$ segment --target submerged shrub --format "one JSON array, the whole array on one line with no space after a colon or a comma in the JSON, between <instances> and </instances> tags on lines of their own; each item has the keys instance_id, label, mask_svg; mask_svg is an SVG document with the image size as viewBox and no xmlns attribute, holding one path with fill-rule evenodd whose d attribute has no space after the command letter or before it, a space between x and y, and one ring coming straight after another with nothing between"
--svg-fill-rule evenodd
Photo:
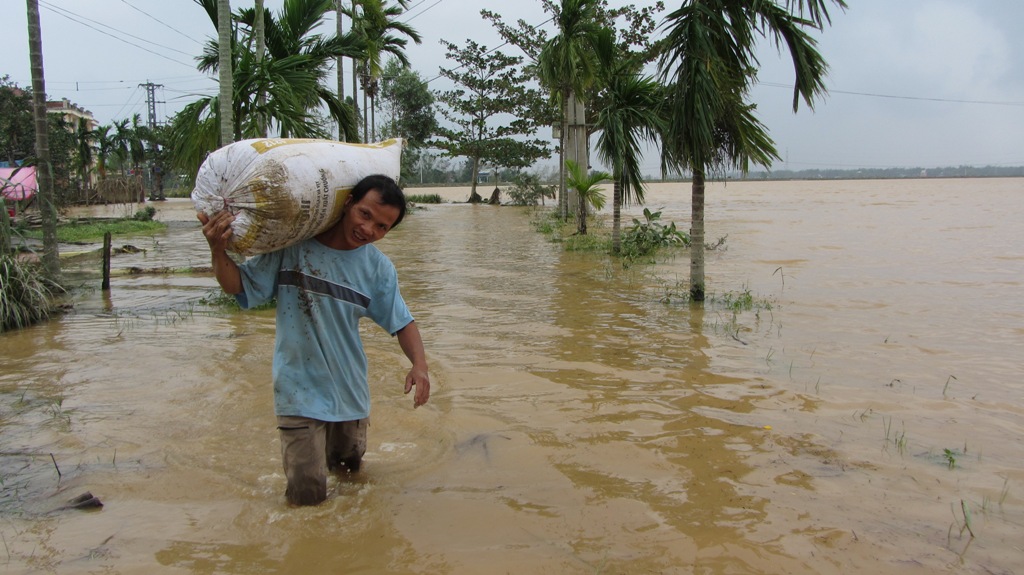
<instances>
[{"instance_id":1,"label":"submerged shrub","mask_svg":"<svg viewBox=\"0 0 1024 575\"><path fill-rule=\"evenodd\" d=\"M514 186L507 190L511 205L526 206L534 206L544 202L545 197L553 199L556 197L555 186L541 184L537 176L529 173L520 173L513 181Z\"/></svg>"},{"instance_id":2,"label":"submerged shrub","mask_svg":"<svg viewBox=\"0 0 1024 575\"><path fill-rule=\"evenodd\" d=\"M56 297L64 291L60 285L46 277L40 265L35 263L23 262L7 254L0 254L0 332L26 327L49 317L57 308Z\"/></svg>"},{"instance_id":3,"label":"submerged shrub","mask_svg":"<svg viewBox=\"0 0 1024 575\"><path fill-rule=\"evenodd\" d=\"M678 246L688 246L690 242L689 238L684 232L677 230L674 222L667 225L660 222L661 212L652 212L646 207L643 212L645 221L633 218L633 226L624 232L622 238L622 253L628 260L649 255L661 247Z\"/></svg>"},{"instance_id":4,"label":"submerged shrub","mask_svg":"<svg viewBox=\"0 0 1024 575\"><path fill-rule=\"evenodd\" d=\"M133 219L137 221L152 221L156 213L156 208L152 206L147 206L139 210L134 214Z\"/></svg>"},{"instance_id":5,"label":"submerged shrub","mask_svg":"<svg viewBox=\"0 0 1024 575\"><path fill-rule=\"evenodd\" d=\"M443 203L442 197L438 194L413 194L405 196L408 202L414 204L439 204Z\"/></svg>"}]
</instances>

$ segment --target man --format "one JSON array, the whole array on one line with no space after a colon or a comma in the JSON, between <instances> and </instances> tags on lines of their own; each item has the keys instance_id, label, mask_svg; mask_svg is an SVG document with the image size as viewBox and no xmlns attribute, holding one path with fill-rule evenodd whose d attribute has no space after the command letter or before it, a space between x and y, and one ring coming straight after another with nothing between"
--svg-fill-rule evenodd
<instances>
[{"instance_id":1,"label":"man","mask_svg":"<svg viewBox=\"0 0 1024 575\"><path fill-rule=\"evenodd\" d=\"M255 257L238 266L225 252L232 236L232 215L225 210L211 217L197 214L210 247L216 279L226 293L235 295L242 308L251 308L277 296L275 351L273 362L274 399L287 484L286 499L294 505L314 505L326 499L326 474L328 470L358 471L365 448L370 403L366 360L358 330L359 318L368 317L397 338L412 367L405 379L406 394L415 387L414 408L427 403L431 386L420 333L399 291L396 271L391 261L373 245L403 220L407 202L399 186L388 176L370 176L357 183L345 201L339 222L325 232L291 247Z\"/></svg>"}]
</instances>

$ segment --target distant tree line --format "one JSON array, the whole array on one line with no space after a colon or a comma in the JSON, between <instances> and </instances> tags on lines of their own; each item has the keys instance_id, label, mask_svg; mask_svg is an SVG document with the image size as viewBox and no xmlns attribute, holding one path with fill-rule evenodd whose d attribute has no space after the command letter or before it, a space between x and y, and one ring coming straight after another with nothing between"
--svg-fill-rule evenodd
<instances>
[{"instance_id":1,"label":"distant tree line","mask_svg":"<svg viewBox=\"0 0 1024 575\"><path fill-rule=\"evenodd\" d=\"M927 168L917 167L899 167L877 168L785 170L749 172L745 177L739 174L735 176L748 180L800 180L823 179L901 179L924 178L996 177L1024 177L1024 166L952 166Z\"/></svg>"}]
</instances>

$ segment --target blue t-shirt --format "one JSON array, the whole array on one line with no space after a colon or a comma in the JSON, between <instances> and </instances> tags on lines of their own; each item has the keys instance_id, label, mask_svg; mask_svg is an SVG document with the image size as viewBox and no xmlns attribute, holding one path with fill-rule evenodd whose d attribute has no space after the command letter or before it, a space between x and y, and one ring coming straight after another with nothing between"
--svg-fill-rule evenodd
<instances>
[{"instance_id":1,"label":"blue t-shirt","mask_svg":"<svg viewBox=\"0 0 1024 575\"><path fill-rule=\"evenodd\" d=\"M236 297L243 308L255 307L277 296L275 351L273 362L275 413L280 416L301 416L326 421L347 421L369 417L370 405L366 358L358 330L359 318L368 317L393 335L414 320L399 291L396 271L391 261L372 244L350 250L334 250L313 238L293 246L252 258L240 265L243 292Z\"/></svg>"}]
</instances>

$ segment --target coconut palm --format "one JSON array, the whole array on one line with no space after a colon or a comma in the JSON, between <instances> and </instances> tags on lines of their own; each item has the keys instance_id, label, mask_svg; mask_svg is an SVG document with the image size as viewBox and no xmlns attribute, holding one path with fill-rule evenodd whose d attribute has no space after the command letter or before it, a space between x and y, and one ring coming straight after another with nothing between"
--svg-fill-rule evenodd
<instances>
[{"instance_id":1,"label":"coconut palm","mask_svg":"<svg viewBox=\"0 0 1024 575\"><path fill-rule=\"evenodd\" d=\"M93 130L89 129L89 122L84 118L79 118L75 128L75 157L79 174L83 188L86 192L86 198L88 198L88 191L90 188L91 179L89 173L92 167L95 154L95 146L97 138L97 133Z\"/></svg>"},{"instance_id":2,"label":"coconut palm","mask_svg":"<svg viewBox=\"0 0 1024 575\"><path fill-rule=\"evenodd\" d=\"M96 160L98 176L101 181L106 179L106 172L109 159L115 154L116 142L115 137L111 132L112 126L107 125L97 127L94 131L94 137L96 145Z\"/></svg>"},{"instance_id":3,"label":"coconut palm","mask_svg":"<svg viewBox=\"0 0 1024 575\"><path fill-rule=\"evenodd\" d=\"M218 32L219 122L221 146L233 141L233 112L232 99L233 91L232 58L234 33L229 0L217 0L217 17L214 22Z\"/></svg>"},{"instance_id":4,"label":"coconut palm","mask_svg":"<svg viewBox=\"0 0 1024 575\"><path fill-rule=\"evenodd\" d=\"M38 195L42 217L43 243L43 253L42 262L48 276L55 279L61 274L56 232L57 218L48 136L49 132L46 108L46 93L40 20L37 0L26 0L29 44L30 70L32 81L33 103L33 115L35 127L35 149L36 155Z\"/></svg>"},{"instance_id":5,"label":"coconut palm","mask_svg":"<svg viewBox=\"0 0 1024 575\"><path fill-rule=\"evenodd\" d=\"M663 128L661 109L663 90L653 77L639 75L640 62L629 54L625 54L617 47L613 30L601 32L597 45L599 94L595 101L596 118L594 128L599 133L596 145L599 158L612 168L613 194L613 215L612 252L618 254L621 247L621 207L631 202L644 203L644 189L641 161L643 154L642 143L655 141Z\"/></svg>"},{"instance_id":6,"label":"coconut palm","mask_svg":"<svg viewBox=\"0 0 1024 575\"><path fill-rule=\"evenodd\" d=\"M663 22L667 34L659 67L664 78L669 81L667 101L670 110L663 148L663 167L692 173L691 259L690 292L693 301L703 301L705 289L704 270L704 191L706 177L710 171L732 168L747 171L751 163L768 166L779 157L766 128L754 114L755 106L747 103L750 86L756 80L757 62L754 52L758 38L767 38L781 51L784 46L789 52L796 72L793 106L795 112L801 99L810 107L815 97L825 93L824 78L827 66L808 30L819 30L830 21L827 10L828 0L751 1L747 0L687 0ZM829 0L843 10L847 6L843 0Z\"/></svg>"},{"instance_id":7,"label":"coconut palm","mask_svg":"<svg viewBox=\"0 0 1024 575\"><path fill-rule=\"evenodd\" d=\"M575 192L578 202L578 214L577 235L587 235L587 225L586 216L588 205L597 211L604 207L606 199L599 186L602 182L610 179L611 175L602 171L595 171L588 173L586 169L572 160L566 160L567 177L566 181L567 187Z\"/></svg>"},{"instance_id":8,"label":"coconut palm","mask_svg":"<svg viewBox=\"0 0 1024 575\"><path fill-rule=\"evenodd\" d=\"M240 38L233 42L233 139L260 137L268 127L284 137L326 138L332 136L316 112L322 107L345 129L348 141L358 141L353 112L324 84L336 57L363 54L360 45L351 34L340 36L324 36L313 32L335 6L335 0L287 0L276 17L269 11L264 12L266 52L261 60L255 49L255 9L247 8L236 13ZM187 174L194 174L208 152L221 146L217 123L219 97L204 97L185 107L174 119L169 142L177 167ZM209 41L198 61L200 71L211 72L219 69L219 42ZM206 10L212 22L216 22L216 0L194 0Z\"/></svg>"},{"instance_id":9,"label":"coconut palm","mask_svg":"<svg viewBox=\"0 0 1024 575\"><path fill-rule=\"evenodd\" d=\"M118 161L118 166L122 176L126 175L131 157L131 143L133 138L132 129L129 124L130 120L126 119L122 119L114 122L113 127L114 131L113 138L113 155Z\"/></svg>"},{"instance_id":10,"label":"coconut palm","mask_svg":"<svg viewBox=\"0 0 1024 575\"><path fill-rule=\"evenodd\" d=\"M408 2L402 1L390 6L386 0L354 0L352 10L348 15L353 19L353 31L365 46L365 54L358 66L360 82L363 88L364 108L364 140L375 139L375 111L376 97L379 91L379 80L383 71L384 55L389 54L397 59L403 66L408 67L410 63L405 53L409 38L419 45L423 39L414 28L398 19L403 14ZM367 127L367 116L370 116L369 131ZM367 97L371 101L367 107Z\"/></svg>"},{"instance_id":11,"label":"coconut palm","mask_svg":"<svg viewBox=\"0 0 1024 575\"><path fill-rule=\"evenodd\" d=\"M565 191L566 164L565 159L566 141L568 133L568 120L571 109L570 101L579 98L595 76L596 63L593 54L597 36L602 27L600 23L601 0L561 0L561 4L555 7L552 2L544 5L553 11L558 33L544 44L538 56L538 74L543 85L549 89L554 97L558 98L562 109L561 132L562 143L560 147L562 156L560 176L560 215L567 218L568 206Z\"/></svg>"}]
</instances>

